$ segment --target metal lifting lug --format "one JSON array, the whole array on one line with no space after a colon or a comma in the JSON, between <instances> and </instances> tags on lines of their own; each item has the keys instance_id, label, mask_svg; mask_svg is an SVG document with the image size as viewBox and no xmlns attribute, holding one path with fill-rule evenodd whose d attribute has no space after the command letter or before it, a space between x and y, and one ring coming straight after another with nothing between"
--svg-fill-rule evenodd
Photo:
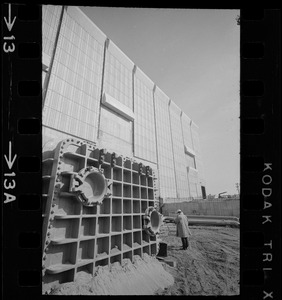
<instances>
[{"instance_id":1,"label":"metal lifting lug","mask_svg":"<svg viewBox=\"0 0 282 300\"><path fill-rule=\"evenodd\" d=\"M92 166L88 166L84 169L88 172L89 172L93 170L95 168ZM84 174L80 173L81 176L84 176L82 175Z\"/></svg>"},{"instance_id":2,"label":"metal lifting lug","mask_svg":"<svg viewBox=\"0 0 282 300\"><path fill-rule=\"evenodd\" d=\"M103 148L101 149L100 150L100 155L105 155L107 151L105 150L107 149Z\"/></svg>"},{"instance_id":3,"label":"metal lifting lug","mask_svg":"<svg viewBox=\"0 0 282 300\"><path fill-rule=\"evenodd\" d=\"M138 169L139 175L143 173L143 164L141 163L139 163L139 168Z\"/></svg>"},{"instance_id":4,"label":"metal lifting lug","mask_svg":"<svg viewBox=\"0 0 282 300\"><path fill-rule=\"evenodd\" d=\"M111 165L112 167L116 166L116 162L117 156L115 152L113 152L111 156Z\"/></svg>"}]
</instances>

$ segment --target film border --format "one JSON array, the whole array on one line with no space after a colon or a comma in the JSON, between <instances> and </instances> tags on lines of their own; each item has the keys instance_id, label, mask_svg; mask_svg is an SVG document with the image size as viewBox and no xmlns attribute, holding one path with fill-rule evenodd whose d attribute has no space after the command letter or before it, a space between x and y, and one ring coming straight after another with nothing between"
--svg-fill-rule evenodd
<instances>
[{"instance_id":1,"label":"film border","mask_svg":"<svg viewBox=\"0 0 282 300\"><path fill-rule=\"evenodd\" d=\"M280 10L265 10L260 12L241 10L240 24L241 28L241 203L241 246L240 295L237 299L278 299L281 295L280 285L281 273L280 264L281 244L280 240L281 230L281 205L279 201L281 194L280 182L281 178L280 160L281 146L279 121L281 120L280 88L281 74L279 54L281 50L281 43L279 26L281 19ZM37 48L41 49L41 6L32 6L4 4L2 8L2 82L3 98L2 103L3 119L2 142L2 181L4 186L3 201L3 280L4 296L19 296L27 297L41 295L41 237L42 223L40 199L41 191L41 166L42 146L41 133L34 129L41 124L42 101L40 84L41 80L41 54L31 57L26 53L38 53ZM253 54L259 52L264 54Z\"/></svg>"},{"instance_id":2,"label":"film border","mask_svg":"<svg viewBox=\"0 0 282 300\"><path fill-rule=\"evenodd\" d=\"M280 60L277 55L281 46L278 23L280 18L280 12L276 10L242 10L241 15L241 109L240 117L241 123L241 215L240 219L243 230L241 237L241 294L251 299L280 299L281 292L278 282L281 277L280 262L281 246L277 238L281 233L281 224L280 217L281 205L279 201L281 193L279 183L281 178L280 161L281 142L278 137L280 129L279 123L280 117L279 113L281 108L280 100L280 82L281 76L278 68Z\"/></svg>"}]
</instances>

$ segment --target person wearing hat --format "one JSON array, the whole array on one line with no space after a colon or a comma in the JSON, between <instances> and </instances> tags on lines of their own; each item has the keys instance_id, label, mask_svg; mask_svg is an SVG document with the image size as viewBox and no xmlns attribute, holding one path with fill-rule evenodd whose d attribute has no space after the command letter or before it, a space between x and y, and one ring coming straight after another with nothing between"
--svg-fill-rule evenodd
<instances>
[{"instance_id":1,"label":"person wearing hat","mask_svg":"<svg viewBox=\"0 0 282 300\"><path fill-rule=\"evenodd\" d=\"M175 219L176 227L177 225L176 236L177 236L181 238L183 247L182 249L185 250L188 248L189 244L188 239L188 235L192 235L188 225L188 221L187 218L179 208L177 211L177 216Z\"/></svg>"}]
</instances>

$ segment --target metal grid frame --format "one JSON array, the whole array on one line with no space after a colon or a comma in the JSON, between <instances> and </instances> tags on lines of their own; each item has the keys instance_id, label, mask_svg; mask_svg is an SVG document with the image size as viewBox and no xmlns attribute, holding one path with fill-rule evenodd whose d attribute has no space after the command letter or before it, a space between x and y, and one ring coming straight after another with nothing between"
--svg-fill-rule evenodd
<instances>
[{"instance_id":1,"label":"metal grid frame","mask_svg":"<svg viewBox=\"0 0 282 300\"><path fill-rule=\"evenodd\" d=\"M157 255L158 243L156 236L150 236L143 229L143 217L147 208L155 205L156 192L155 172L135 160L107 152L103 149L98 149L95 144L78 139L70 138L60 142L54 151L43 152L43 211L45 211L43 225L43 285L73 281L77 273L82 270L94 275L96 267L118 262L122 263L123 259L128 258L132 261L135 254L142 257L144 253L151 255ZM75 198L73 194L69 192L70 177L87 166L103 169L103 173L108 182L108 193L101 205L93 206L85 206ZM104 157L101 160L101 152Z\"/></svg>"}]
</instances>

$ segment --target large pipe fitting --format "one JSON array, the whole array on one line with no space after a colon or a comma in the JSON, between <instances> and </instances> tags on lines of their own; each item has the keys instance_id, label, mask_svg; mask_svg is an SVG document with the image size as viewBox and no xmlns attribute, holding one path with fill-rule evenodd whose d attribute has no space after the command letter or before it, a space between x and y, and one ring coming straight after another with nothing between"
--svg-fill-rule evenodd
<instances>
[{"instance_id":1,"label":"large pipe fitting","mask_svg":"<svg viewBox=\"0 0 282 300\"><path fill-rule=\"evenodd\" d=\"M158 232L159 233L160 226L162 225L162 215L152 206L150 206L146 209L145 214L143 217L143 228L146 232L148 234L151 236L155 236Z\"/></svg>"},{"instance_id":2,"label":"large pipe fitting","mask_svg":"<svg viewBox=\"0 0 282 300\"><path fill-rule=\"evenodd\" d=\"M93 206L99 204L101 204L105 196L107 195L108 185L107 179L104 176L102 170L90 166L82 169L76 174L72 175L70 183L70 187L69 191L75 194L76 198L86 206Z\"/></svg>"}]
</instances>

